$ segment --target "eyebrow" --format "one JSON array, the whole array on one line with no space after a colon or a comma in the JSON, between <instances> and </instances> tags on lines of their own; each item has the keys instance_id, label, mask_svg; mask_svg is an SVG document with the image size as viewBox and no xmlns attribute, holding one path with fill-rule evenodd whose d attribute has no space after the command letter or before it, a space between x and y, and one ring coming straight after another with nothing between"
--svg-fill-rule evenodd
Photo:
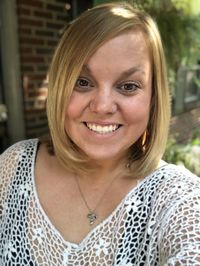
<instances>
[{"instance_id":1,"label":"eyebrow","mask_svg":"<svg viewBox=\"0 0 200 266\"><path fill-rule=\"evenodd\" d=\"M88 74L92 75L92 71L90 69L88 65L84 64L81 71L82 73L84 71L90 73Z\"/></svg>"},{"instance_id":2,"label":"eyebrow","mask_svg":"<svg viewBox=\"0 0 200 266\"><path fill-rule=\"evenodd\" d=\"M127 78L128 77L133 74L137 72L142 72L140 73L144 75L145 73L141 67L139 66L133 66L135 67L131 67L131 68L126 70L121 73L123 74L121 74L119 79Z\"/></svg>"},{"instance_id":3,"label":"eyebrow","mask_svg":"<svg viewBox=\"0 0 200 266\"><path fill-rule=\"evenodd\" d=\"M143 69L141 69L140 65L132 67L131 68L126 70L122 72L119 78L119 80L125 78L127 78L128 77L136 72L141 72L144 76L145 72L144 73ZM83 66L82 71L84 71L91 75L92 76L93 76L92 72L88 65L86 64L84 65Z\"/></svg>"}]
</instances>

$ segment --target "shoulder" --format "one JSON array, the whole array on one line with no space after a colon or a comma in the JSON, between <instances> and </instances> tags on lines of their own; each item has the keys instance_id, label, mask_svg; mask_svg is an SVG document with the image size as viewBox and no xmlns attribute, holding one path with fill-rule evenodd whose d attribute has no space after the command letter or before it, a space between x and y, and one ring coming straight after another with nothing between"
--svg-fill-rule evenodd
<instances>
[{"instance_id":1,"label":"shoulder","mask_svg":"<svg viewBox=\"0 0 200 266\"><path fill-rule=\"evenodd\" d=\"M172 164L168 164L166 168L166 172L169 176L169 178L172 183L172 184L181 183L188 184L192 185L193 184L196 186L200 186L200 177L197 176L190 171L186 168L183 166L177 166Z\"/></svg>"},{"instance_id":2,"label":"shoulder","mask_svg":"<svg viewBox=\"0 0 200 266\"><path fill-rule=\"evenodd\" d=\"M31 165L30 160L33 162L34 158L34 154L36 153L38 141L37 139L31 139L29 140L21 141L11 146L0 155L0 210L2 207L2 205L10 188L10 185L12 182L16 182L16 180L21 182L23 177L27 178L29 176L30 170Z\"/></svg>"},{"instance_id":3,"label":"shoulder","mask_svg":"<svg viewBox=\"0 0 200 266\"><path fill-rule=\"evenodd\" d=\"M160 179L162 179L161 186L173 187L178 184L180 185L181 183L186 184L193 184L199 186L200 186L200 178L198 177L183 166L179 166L171 164L165 164L165 165L156 170L153 174L156 178L156 176L160 176Z\"/></svg>"},{"instance_id":4,"label":"shoulder","mask_svg":"<svg viewBox=\"0 0 200 266\"><path fill-rule=\"evenodd\" d=\"M152 206L152 210L158 214L161 212L174 207L192 198L200 195L200 177L197 176L184 167L166 163L166 164L160 167L154 171L151 175L146 178L146 184L147 190L152 196L151 200Z\"/></svg>"},{"instance_id":5,"label":"shoulder","mask_svg":"<svg viewBox=\"0 0 200 266\"><path fill-rule=\"evenodd\" d=\"M34 150L36 150L38 143L38 139L28 139L30 140L26 140L20 141L14 144L4 151L0 156L0 173L2 176L2 172L9 170L7 171L9 171L15 167L22 158L25 158L30 155L34 153Z\"/></svg>"},{"instance_id":6,"label":"shoulder","mask_svg":"<svg viewBox=\"0 0 200 266\"><path fill-rule=\"evenodd\" d=\"M157 169L155 171L145 178L145 180L144 184L153 195L154 198L165 198L163 197L169 198L173 196L176 197L179 195L187 194L191 192L193 192L200 189L200 178L195 175L187 169L185 168L184 167L165 163L167 164L163 165Z\"/></svg>"},{"instance_id":7,"label":"shoulder","mask_svg":"<svg viewBox=\"0 0 200 266\"><path fill-rule=\"evenodd\" d=\"M170 164L166 164L158 169L151 175L149 179L150 187L154 187L149 189L154 190L152 198L152 208L157 214L175 207L184 202L196 196L196 195L200 195L200 178L195 175L188 170L182 167Z\"/></svg>"},{"instance_id":8,"label":"shoulder","mask_svg":"<svg viewBox=\"0 0 200 266\"><path fill-rule=\"evenodd\" d=\"M37 139L29 139L27 140L23 140L16 143L6 149L0 156L0 158L2 158L9 155L14 154L18 155L17 154L18 152L23 151L29 148L37 146L39 140Z\"/></svg>"}]
</instances>

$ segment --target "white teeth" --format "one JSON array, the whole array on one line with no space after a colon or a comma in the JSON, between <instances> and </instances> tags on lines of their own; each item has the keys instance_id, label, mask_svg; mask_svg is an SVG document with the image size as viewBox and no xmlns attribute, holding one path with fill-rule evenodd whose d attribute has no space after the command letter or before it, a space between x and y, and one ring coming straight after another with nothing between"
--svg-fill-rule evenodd
<instances>
[{"instance_id":1,"label":"white teeth","mask_svg":"<svg viewBox=\"0 0 200 266\"><path fill-rule=\"evenodd\" d=\"M103 126L87 123L86 122L87 127L91 130L98 133L103 134L110 133L114 131L118 128L118 125L113 125Z\"/></svg>"}]
</instances>

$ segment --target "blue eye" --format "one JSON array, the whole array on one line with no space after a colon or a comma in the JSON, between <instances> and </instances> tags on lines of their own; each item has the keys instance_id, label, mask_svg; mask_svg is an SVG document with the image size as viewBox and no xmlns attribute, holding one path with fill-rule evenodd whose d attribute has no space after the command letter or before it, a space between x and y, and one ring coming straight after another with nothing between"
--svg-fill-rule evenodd
<instances>
[{"instance_id":1,"label":"blue eye","mask_svg":"<svg viewBox=\"0 0 200 266\"><path fill-rule=\"evenodd\" d=\"M122 93L126 94L130 94L134 92L141 87L140 86L138 83L131 81L129 82L125 82L121 84L118 86L117 85L117 89L121 91Z\"/></svg>"},{"instance_id":2,"label":"blue eye","mask_svg":"<svg viewBox=\"0 0 200 266\"><path fill-rule=\"evenodd\" d=\"M91 88L92 87L94 86L92 84L88 79L80 77L76 82L75 87L75 89L80 90L87 90Z\"/></svg>"}]
</instances>

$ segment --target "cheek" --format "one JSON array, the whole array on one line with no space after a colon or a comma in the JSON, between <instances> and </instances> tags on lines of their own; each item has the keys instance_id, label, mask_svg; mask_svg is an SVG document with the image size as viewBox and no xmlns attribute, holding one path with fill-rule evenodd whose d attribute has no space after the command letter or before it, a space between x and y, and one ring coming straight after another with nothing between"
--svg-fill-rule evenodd
<instances>
[{"instance_id":1,"label":"cheek","mask_svg":"<svg viewBox=\"0 0 200 266\"><path fill-rule=\"evenodd\" d=\"M77 118L80 114L83 108L83 101L79 96L74 93L71 97L65 111L66 117L66 119L73 119Z\"/></svg>"},{"instance_id":2,"label":"cheek","mask_svg":"<svg viewBox=\"0 0 200 266\"><path fill-rule=\"evenodd\" d=\"M136 123L147 124L149 119L150 109L150 99L139 99L135 101L130 101L130 102L126 104L126 109L123 110L125 110L124 115L126 119L128 124Z\"/></svg>"}]
</instances>

